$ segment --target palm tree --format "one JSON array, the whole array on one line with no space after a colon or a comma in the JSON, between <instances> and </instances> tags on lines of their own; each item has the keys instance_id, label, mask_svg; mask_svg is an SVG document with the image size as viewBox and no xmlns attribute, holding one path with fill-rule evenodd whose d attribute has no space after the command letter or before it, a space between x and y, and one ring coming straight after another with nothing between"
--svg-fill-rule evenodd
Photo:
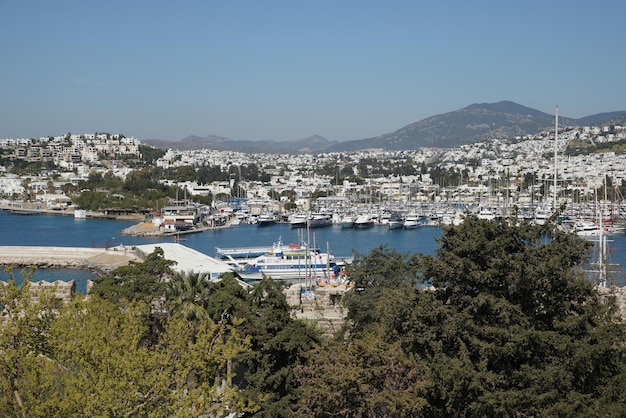
<instances>
[{"instance_id":1,"label":"palm tree","mask_svg":"<svg viewBox=\"0 0 626 418\"><path fill-rule=\"evenodd\" d=\"M207 273L196 273L192 271L186 272L176 272L170 284L166 302L171 314L181 317L191 322L195 322L210 319L209 315L207 311L207 303L210 292L210 284Z\"/></svg>"},{"instance_id":2,"label":"palm tree","mask_svg":"<svg viewBox=\"0 0 626 418\"><path fill-rule=\"evenodd\" d=\"M166 296L166 305L171 315L184 319L193 330L189 344L194 346L197 341L197 334L200 324L206 321L212 321L207 310L208 300L211 288L207 273L196 273L192 271L186 272L176 272L169 286ZM190 369L187 378L187 385L190 390L197 388L198 371L194 369Z\"/></svg>"}]
</instances>

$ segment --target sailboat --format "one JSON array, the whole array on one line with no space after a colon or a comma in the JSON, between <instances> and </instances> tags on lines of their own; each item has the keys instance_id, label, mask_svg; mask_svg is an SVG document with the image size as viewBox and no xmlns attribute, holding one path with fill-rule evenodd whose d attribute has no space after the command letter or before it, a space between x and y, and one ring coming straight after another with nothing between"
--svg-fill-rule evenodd
<instances>
[{"instance_id":1,"label":"sailboat","mask_svg":"<svg viewBox=\"0 0 626 418\"><path fill-rule=\"evenodd\" d=\"M599 287L607 287L611 273L614 273L616 264L610 263L608 252L607 228L605 226L603 222L603 217L601 211L598 211L597 221L598 231L596 235L593 235L598 238L593 240L596 241L596 255L595 260L590 263L594 268L586 271L589 275L589 279L593 280L594 284Z\"/></svg>"}]
</instances>

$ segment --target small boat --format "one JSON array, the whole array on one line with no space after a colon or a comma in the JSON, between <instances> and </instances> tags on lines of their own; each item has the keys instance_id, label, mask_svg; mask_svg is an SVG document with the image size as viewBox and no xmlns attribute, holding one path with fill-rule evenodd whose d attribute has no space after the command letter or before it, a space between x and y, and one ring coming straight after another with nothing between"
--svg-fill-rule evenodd
<instances>
[{"instance_id":1,"label":"small boat","mask_svg":"<svg viewBox=\"0 0 626 418\"><path fill-rule=\"evenodd\" d=\"M483 220L494 220L496 219L496 215L492 212L492 210L486 207L481 206L478 210L476 214L477 218Z\"/></svg>"},{"instance_id":2,"label":"small boat","mask_svg":"<svg viewBox=\"0 0 626 418\"><path fill-rule=\"evenodd\" d=\"M403 228L403 224L404 220L403 219L402 214L398 213L399 212L395 212L390 215L390 216L387 223L390 230Z\"/></svg>"},{"instance_id":3,"label":"small boat","mask_svg":"<svg viewBox=\"0 0 626 418\"><path fill-rule=\"evenodd\" d=\"M416 229L420 227L421 226L420 217L416 215L410 214L409 213L404 220L403 225L404 229Z\"/></svg>"},{"instance_id":4,"label":"small boat","mask_svg":"<svg viewBox=\"0 0 626 418\"><path fill-rule=\"evenodd\" d=\"M257 219L257 226L262 227L268 226L272 225L276 223L276 216L273 214L261 214Z\"/></svg>"},{"instance_id":5,"label":"small boat","mask_svg":"<svg viewBox=\"0 0 626 418\"><path fill-rule=\"evenodd\" d=\"M423 222L421 222L422 227L423 226L433 226L437 227L440 226L440 217L435 214L424 218Z\"/></svg>"},{"instance_id":6,"label":"small boat","mask_svg":"<svg viewBox=\"0 0 626 418\"><path fill-rule=\"evenodd\" d=\"M599 236L604 233L603 226L596 223L596 222L584 220L580 220L574 223L574 228L575 232L578 236L585 237L595 237Z\"/></svg>"},{"instance_id":7,"label":"small boat","mask_svg":"<svg viewBox=\"0 0 626 418\"><path fill-rule=\"evenodd\" d=\"M374 219L368 214L363 214L358 216L354 222L354 228L360 229L369 228L373 226L374 224Z\"/></svg>"},{"instance_id":8,"label":"small boat","mask_svg":"<svg viewBox=\"0 0 626 418\"><path fill-rule=\"evenodd\" d=\"M331 214L323 213L313 213L311 217L309 218L308 222L308 226L312 228L332 225L332 216Z\"/></svg>"},{"instance_id":9,"label":"small boat","mask_svg":"<svg viewBox=\"0 0 626 418\"><path fill-rule=\"evenodd\" d=\"M347 214L342 217L340 222L342 228L353 228L354 226L355 218L352 214Z\"/></svg>"},{"instance_id":10,"label":"small boat","mask_svg":"<svg viewBox=\"0 0 626 418\"><path fill-rule=\"evenodd\" d=\"M306 227L309 220L309 215L305 213L297 213L292 215L289 221L291 229L292 228L304 228Z\"/></svg>"}]
</instances>

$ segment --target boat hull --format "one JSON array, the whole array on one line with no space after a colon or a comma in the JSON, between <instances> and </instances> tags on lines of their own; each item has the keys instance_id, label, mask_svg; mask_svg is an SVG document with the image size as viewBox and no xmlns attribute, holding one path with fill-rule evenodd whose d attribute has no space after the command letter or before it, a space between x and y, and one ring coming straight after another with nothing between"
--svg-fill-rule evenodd
<instances>
[{"instance_id":1,"label":"boat hull","mask_svg":"<svg viewBox=\"0 0 626 418\"><path fill-rule=\"evenodd\" d=\"M392 221L390 220L388 224L389 229L391 230L398 229L402 229L403 227L403 223L400 221Z\"/></svg>"}]
</instances>

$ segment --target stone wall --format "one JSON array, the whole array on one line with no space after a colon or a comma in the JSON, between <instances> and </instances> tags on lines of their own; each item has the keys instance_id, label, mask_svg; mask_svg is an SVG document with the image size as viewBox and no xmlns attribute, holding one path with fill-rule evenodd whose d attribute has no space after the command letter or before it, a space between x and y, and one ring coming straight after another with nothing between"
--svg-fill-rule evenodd
<instances>
[{"instance_id":1,"label":"stone wall","mask_svg":"<svg viewBox=\"0 0 626 418\"><path fill-rule=\"evenodd\" d=\"M284 291L287 301L292 308L293 316L299 319L315 322L324 330L327 335L332 335L343 325L347 311L341 304L341 299L344 293L349 289L345 286L332 287L328 286L324 287L314 287L307 289L302 285L293 285ZM619 314L622 320L626 321L626 287L598 287L598 292L601 298L614 298ZM428 288L430 291L434 288Z\"/></svg>"},{"instance_id":2,"label":"stone wall","mask_svg":"<svg viewBox=\"0 0 626 418\"><path fill-rule=\"evenodd\" d=\"M601 297L614 298L617 309L620 316L622 320L626 321L626 287L610 286L612 287L598 287L597 290Z\"/></svg>"},{"instance_id":3,"label":"stone wall","mask_svg":"<svg viewBox=\"0 0 626 418\"><path fill-rule=\"evenodd\" d=\"M31 300L33 303L37 303L39 295L43 290L51 291L53 296L65 303L69 303L76 292L76 285L74 280L66 281L58 280L54 282L39 281L37 282L31 282L30 290L31 294ZM6 282L0 280L0 285L6 285Z\"/></svg>"},{"instance_id":4,"label":"stone wall","mask_svg":"<svg viewBox=\"0 0 626 418\"><path fill-rule=\"evenodd\" d=\"M287 301L292 308L292 313L295 318L317 323L328 335L332 335L340 329L344 322L347 311L341 304L341 300L344 294L349 288L344 285L335 287L329 286L322 287L316 286L307 289L302 285L292 285L292 286L285 290Z\"/></svg>"},{"instance_id":5,"label":"stone wall","mask_svg":"<svg viewBox=\"0 0 626 418\"><path fill-rule=\"evenodd\" d=\"M65 281L58 280L54 282L39 281L31 283L31 288L32 298L36 300L39 293L44 290L51 290L54 297L55 297L66 303L70 302L75 293L76 289L75 280Z\"/></svg>"}]
</instances>

